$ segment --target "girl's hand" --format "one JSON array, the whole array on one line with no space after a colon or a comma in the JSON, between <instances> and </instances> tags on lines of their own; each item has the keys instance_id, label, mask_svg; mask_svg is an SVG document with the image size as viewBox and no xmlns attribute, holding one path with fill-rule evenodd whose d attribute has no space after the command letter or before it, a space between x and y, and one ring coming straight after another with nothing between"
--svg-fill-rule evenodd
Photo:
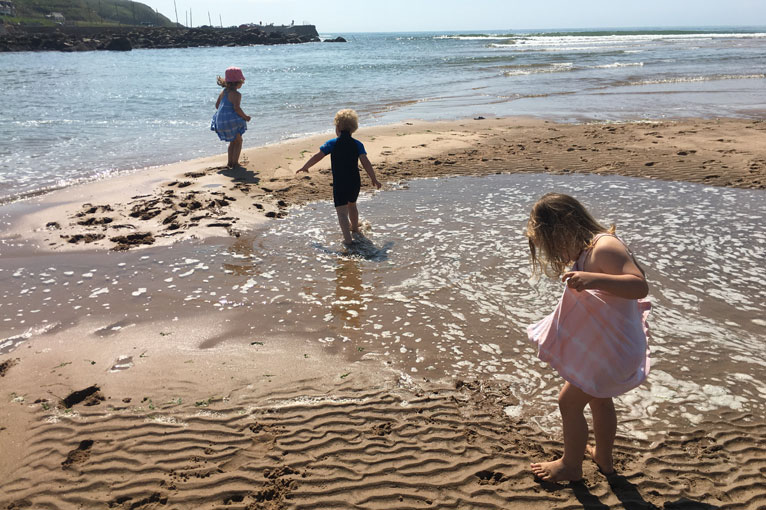
<instances>
[{"instance_id":1,"label":"girl's hand","mask_svg":"<svg viewBox=\"0 0 766 510\"><path fill-rule=\"evenodd\" d=\"M378 189L380 189L382 185L381 184L377 179L373 178L372 180L372 184Z\"/></svg>"},{"instance_id":2,"label":"girl's hand","mask_svg":"<svg viewBox=\"0 0 766 510\"><path fill-rule=\"evenodd\" d=\"M588 289L594 289L594 283L598 277L597 274L580 271L572 271L565 273L562 277L562 281L570 288L578 292Z\"/></svg>"},{"instance_id":3,"label":"girl's hand","mask_svg":"<svg viewBox=\"0 0 766 510\"><path fill-rule=\"evenodd\" d=\"M247 115L243 118L247 121L245 122L249 122L251 120L251 116Z\"/></svg>"},{"instance_id":4,"label":"girl's hand","mask_svg":"<svg viewBox=\"0 0 766 510\"><path fill-rule=\"evenodd\" d=\"M308 168L304 167L302 167L296 171L296 174L303 172L309 173L308 172Z\"/></svg>"}]
</instances>

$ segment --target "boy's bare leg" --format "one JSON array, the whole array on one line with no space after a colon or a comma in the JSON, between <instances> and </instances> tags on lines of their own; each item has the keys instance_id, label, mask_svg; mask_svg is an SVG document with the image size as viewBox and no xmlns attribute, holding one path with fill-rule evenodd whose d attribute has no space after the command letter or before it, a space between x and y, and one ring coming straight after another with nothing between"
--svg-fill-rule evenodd
<instances>
[{"instance_id":1,"label":"boy's bare leg","mask_svg":"<svg viewBox=\"0 0 766 510\"><path fill-rule=\"evenodd\" d=\"M356 204L357 203L348 203L348 216L350 224L350 228L351 232L358 232L359 230L358 220L359 218L358 210Z\"/></svg>"},{"instance_id":2,"label":"boy's bare leg","mask_svg":"<svg viewBox=\"0 0 766 510\"><path fill-rule=\"evenodd\" d=\"M585 406L594 398L567 382L566 382L559 395L559 407L562 417L564 441L564 454L560 459L549 462L532 464L531 469L535 476L545 481L557 482L562 481L576 481L582 479L582 464L588 437L588 425L583 413Z\"/></svg>"},{"instance_id":3,"label":"boy's bare leg","mask_svg":"<svg viewBox=\"0 0 766 510\"><path fill-rule=\"evenodd\" d=\"M348 206L346 205L336 207L336 210L340 227L343 235L344 240L344 244L349 245L353 243L353 239L350 232L349 215Z\"/></svg>"},{"instance_id":4,"label":"boy's bare leg","mask_svg":"<svg viewBox=\"0 0 766 510\"><path fill-rule=\"evenodd\" d=\"M616 414L613 402L611 398L595 398L589 402L593 419L593 425L595 440L595 447L588 446L587 451L596 463L603 474L608 475L614 473L613 460L613 449L616 433L617 421Z\"/></svg>"}]
</instances>

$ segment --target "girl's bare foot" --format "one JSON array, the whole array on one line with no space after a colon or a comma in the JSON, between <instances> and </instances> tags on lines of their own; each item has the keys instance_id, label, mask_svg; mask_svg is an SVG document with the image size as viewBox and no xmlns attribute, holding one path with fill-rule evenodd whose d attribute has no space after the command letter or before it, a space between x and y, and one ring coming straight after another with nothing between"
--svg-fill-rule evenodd
<instances>
[{"instance_id":1,"label":"girl's bare foot","mask_svg":"<svg viewBox=\"0 0 766 510\"><path fill-rule=\"evenodd\" d=\"M586 452L590 457L596 464L600 472L606 476L614 474L615 470L613 466L613 463L611 458L602 459L598 457L598 455L596 447L587 444L586 448Z\"/></svg>"},{"instance_id":2,"label":"girl's bare foot","mask_svg":"<svg viewBox=\"0 0 766 510\"><path fill-rule=\"evenodd\" d=\"M565 465L562 459L549 462L531 464L531 469L534 475L544 481L552 482L571 481L578 481L582 479L582 469L573 468Z\"/></svg>"}]
</instances>

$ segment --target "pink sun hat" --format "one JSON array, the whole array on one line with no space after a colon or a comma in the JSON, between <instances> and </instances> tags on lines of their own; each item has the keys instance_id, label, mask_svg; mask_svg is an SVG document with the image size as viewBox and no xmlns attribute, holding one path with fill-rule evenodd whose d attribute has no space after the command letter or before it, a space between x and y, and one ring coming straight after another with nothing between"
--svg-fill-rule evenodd
<instances>
[{"instance_id":1,"label":"pink sun hat","mask_svg":"<svg viewBox=\"0 0 766 510\"><path fill-rule=\"evenodd\" d=\"M225 72L225 82L237 82L244 81L245 79L241 69L237 67L229 67Z\"/></svg>"}]
</instances>

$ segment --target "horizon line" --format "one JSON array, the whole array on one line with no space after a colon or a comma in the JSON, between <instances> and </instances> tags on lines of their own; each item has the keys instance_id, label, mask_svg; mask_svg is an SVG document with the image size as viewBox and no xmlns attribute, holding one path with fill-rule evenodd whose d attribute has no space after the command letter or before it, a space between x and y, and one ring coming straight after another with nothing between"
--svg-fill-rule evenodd
<instances>
[{"instance_id":1,"label":"horizon line","mask_svg":"<svg viewBox=\"0 0 766 510\"><path fill-rule=\"evenodd\" d=\"M458 32L489 32L538 31L552 32L571 31L606 31L667 30L688 30L709 31L717 29L763 29L766 33L766 24L762 25L671 25L633 26L609 26L565 27L514 28L472 29L463 29L449 28L422 30L387 30L365 31L325 30L328 32L339 32L359 34L370 33L424 33L445 32L449 31ZM316 24L308 24L314 26L318 28Z\"/></svg>"}]
</instances>

